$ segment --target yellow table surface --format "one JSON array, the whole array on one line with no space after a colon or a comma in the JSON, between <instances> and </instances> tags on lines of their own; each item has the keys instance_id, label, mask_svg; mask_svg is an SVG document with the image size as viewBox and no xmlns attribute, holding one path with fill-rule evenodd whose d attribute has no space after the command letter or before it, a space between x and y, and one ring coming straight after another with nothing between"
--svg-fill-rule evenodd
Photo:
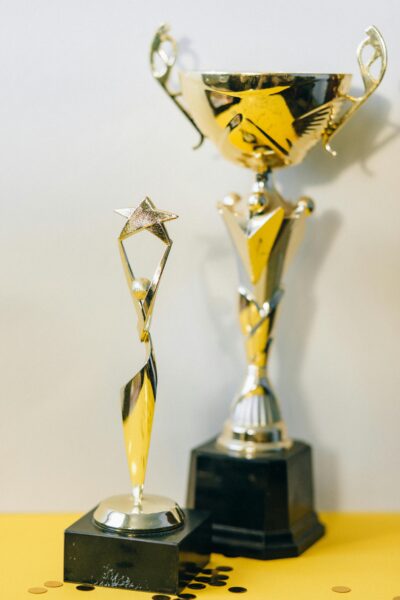
<instances>
[{"instance_id":1,"label":"yellow table surface","mask_svg":"<svg viewBox=\"0 0 400 600\"><path fill-rule=\"evenodd\" d=\"M391 600L400 596L400 514L347 514L331 513L321 515L327 527L327 535L300 557L282 560L262 561L213 555L209 566L228 565L233 567L227 586L214 588L209 586L202 590L185 590L196 595L197 600L216 600L240 598L244 600L337 600L345 598L349 600ZM29 587L40 586L47 580L62 580L63 566L63 530L77 518L76 514L18 515L0 515L0 600L14 600L40 598L51 600L75 599L88 597L94 600L127 599L150 600L154 594L97 587L91 592L77 591L75 584L65 584L42 595L33 595L27 592ZM332 586L348 586L352 591L341 595L331 590ZM228 586L240 586L248 588L246 593L235 594L228 591Z\"/></svg>"}]
</instances>

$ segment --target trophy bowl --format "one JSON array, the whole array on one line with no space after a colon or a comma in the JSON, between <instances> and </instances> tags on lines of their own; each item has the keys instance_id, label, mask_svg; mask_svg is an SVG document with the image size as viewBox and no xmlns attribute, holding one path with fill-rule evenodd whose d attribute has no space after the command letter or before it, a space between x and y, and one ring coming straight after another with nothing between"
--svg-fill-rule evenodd
<instances>
[{"instance_id":1,"label":"trophy bowl","mask_svg":"<svg viewBox=\"0 0 400 600\"><path fill-rule=\"evenodd\" d=\"M387 67L387 53L385 43L377 27L371 26L366 29L367 36L360 44L357 50L357 57L365 92L360 97L348 94L352 78L352 74L336 73L272 73L197 71L179 71L181 89L177 91L171 88L171 76L177 57L177 45L166 24L157 30L151 45L150 62L153 76L199 133L201 139L198 148L206 137L216 144L223 156L257 172L264 173L270 169L297 164L303 159L306 153L318 140L322 140L326 150L334 154L329 143L332 137L377 88L382 80Z\"/></svg>"},{"instance_id":2,"label":"trophy bowl","mask_svg":"<svg viewBox=\"0 0 400 600\"><path fill-rule=\"evenodd\" d=\"M352 77L350 74L299 74L277 73L181 72L180 77L183 101L188 107L193 118L205 136L214 142L224 157L241 165L261 173L270 169L296 164L302 160L309 149L330 132L346 100Z\"/></svg>"}]
</instances>

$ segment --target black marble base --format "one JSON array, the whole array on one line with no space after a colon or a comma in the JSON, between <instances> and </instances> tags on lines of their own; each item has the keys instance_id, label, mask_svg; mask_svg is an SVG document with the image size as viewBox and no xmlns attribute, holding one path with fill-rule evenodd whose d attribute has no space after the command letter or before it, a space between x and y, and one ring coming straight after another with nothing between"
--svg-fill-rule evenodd
<instances>
[{"instance_id":1,"label":"black marble base","mask_svg":"<svg viewBox=\"0 0 400 600\"><path fill-rule=\"evenodd\" d=\"M214 440L192 450L187 505L192 508L211 511L213 520L212 533L212 552L264 559L298 556L324 534L324 527L319 521L314 509L311 455L311 447L303 442L295 441L291 449L270 453L250 459L230 454L216 445Z\"/></svg>"},{"instance_id":2,"label":"black marble base","mask_svg":"<svg viewBox=\"0 0 400 600\"><path fill-rule=\"evenodd\" d=\"M92 523L93 510L88 513L65 530L64 560L64 580L68 582L85 583L101 586L175 594L179 593L184 587L209 561L211 532L209 512L184 509L185 523L183 527L167 533L135 536L102 531Z\"/></svg>"}]
</instances>

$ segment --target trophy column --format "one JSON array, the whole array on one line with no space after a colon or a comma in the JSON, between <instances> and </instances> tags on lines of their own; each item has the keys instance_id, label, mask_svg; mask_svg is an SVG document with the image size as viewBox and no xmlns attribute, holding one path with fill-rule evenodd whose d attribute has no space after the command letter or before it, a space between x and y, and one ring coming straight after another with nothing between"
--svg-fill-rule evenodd
<instances>
[{"instance_id":1,"label":"trophy column","mask_svg":"<svg viewBox=\"0 0 400 600\"><path fill-rule=\"evenodd\" d=\"M244 384L233 404L222 432L217 439L193 450L189 482L188 505L211 510L213 514L213 551L260 558L277 558L299 555L325 532L314 511L311 454L310 445L289 439L280 408L267 375L268 358L273 338L277 314L283 294L281 283L287 267L301 240L306 218L313 210L313 201L304 197L295 205L284 200L272 186L267 173L258 176L252 195L244 201L234 194L226 197L219 207L236 251L240 276L239 297L239 312L241 329L244 337L247 362L247 373Z\"/></svg>"},{"instance_id":2,"label":"trophy column","mask_svg":"<svg viewBox=\"0 0 400 600\"><path fill-rule=\"evenodd\" d=\"M233 404L230 416L218 440L218 446L250 457L265 451L287 449L292 446L292 441L288 438L287 429L281 415L280 407L267 375L268 358L273 338L277 315L283 294L281 281L289 262L302 238L306 216L313 210L313 202L309 199L301 199L296 206L285 201L270 184L268 174L259 175L251 196L243 202L236 194L228 195L218 207L232 240L238 261L240 284L238 291L239 299L239 320L245 344L247 363L247 375L243 386Z\"/></svg>"}]
</instances>

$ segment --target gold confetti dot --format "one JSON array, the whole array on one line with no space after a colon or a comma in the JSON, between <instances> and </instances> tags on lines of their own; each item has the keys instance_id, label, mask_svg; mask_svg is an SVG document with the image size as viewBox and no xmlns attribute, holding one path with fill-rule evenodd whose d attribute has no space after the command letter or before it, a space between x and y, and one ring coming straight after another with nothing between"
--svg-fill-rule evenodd
<instances>
[{"instance_id":1,"label":"gold confetti dot","mask_svg":"<svg viewBox=\"0 0 400 600\"><path fill-rule=\"evenodd\" d=\"M332 590L333 591L339 593L346 593L351 592L351 588L350 588L346 586L335 586L331 588Z\"/></svg>"},{"instance_id":2,"label":"gold confetti dot","mask_svg":"<svg viewBox=\"0 0 400 600\"><path fill-rule=\"evenodd\" d=\"M50 588L55 588L63 586L63 582L62 582L55 580L51 580L44 582L43 586Z\"/></svg>"},{"instance_id":3,"label":"gold confetti dot","mask_svg":"<svg viewBox=\"0 0 400 600\"><path fill-rule=\"evenodd\" d=\"M28 589L28 592L34 594L40 594L47 593L48 590L44 587L32 587Z\"/></svg>"}]
</instances>

